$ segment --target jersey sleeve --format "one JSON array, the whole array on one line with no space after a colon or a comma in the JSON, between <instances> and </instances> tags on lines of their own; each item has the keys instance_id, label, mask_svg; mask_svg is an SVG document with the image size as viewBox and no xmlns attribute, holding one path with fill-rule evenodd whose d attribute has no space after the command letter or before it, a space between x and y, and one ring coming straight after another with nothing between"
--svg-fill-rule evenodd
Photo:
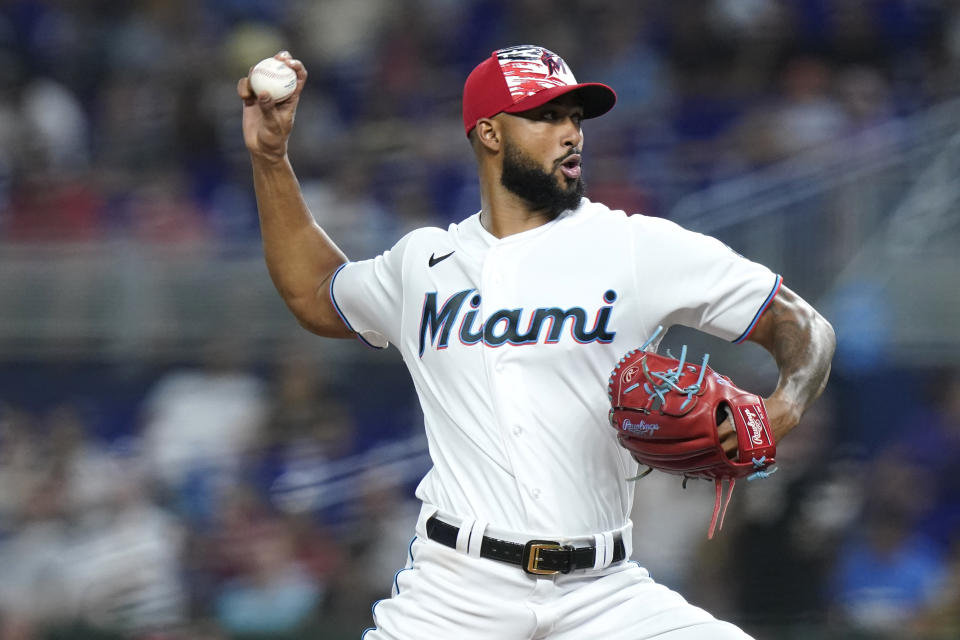
<instances>
[{"instance_id":1,"label":"jersey sleeve","mask_svg":"<svg viewBox=\"0 0 960 640\"><path fill-rule=\"evenodd\" d=\"M390 342L397 344L401 333L403 266L405 252L409 242L409 235L403 238L391 249L372 259L346 263L340 267L331 279L329 291L332 303L347 327L356 333L363 342L374 348L386 348Z\"/></svg>"},{"instance_id":2,"label":"jersey sleeve","mask_svg":"<svg viewBox=\"0 0 960 640\"><path fill-rule=\"evenodd\" d=\"M746 340L781 286L782 279L765 266L741 256L716 238L687 230L674 223L657 218L654 232L638 238L644 247L655 246L649 259L640 260L637 278L641 290L647 297L655 296L664 307L666 325L681 324L736 343Z\"/></svg>"}]
</instances>

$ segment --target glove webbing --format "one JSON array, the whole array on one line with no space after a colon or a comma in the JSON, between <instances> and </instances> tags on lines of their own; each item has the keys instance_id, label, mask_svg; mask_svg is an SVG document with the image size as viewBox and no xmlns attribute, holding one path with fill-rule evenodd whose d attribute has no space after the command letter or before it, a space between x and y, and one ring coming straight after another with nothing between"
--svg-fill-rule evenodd
<instances>
[{"instance_id":1,"label":"glove webbing","mask_svg":"<svg viewBox=\"0 0 960 640\"><path fill-rule=\"evenodd\" d=\"M701 364L699 376L696 382L683 389L678 384L679 380L682 375L685 362L687 347L683 344L678 365L675 369L670 369L664 372L650 372L644 359L643 364L643 370L646 378L652 382L654 377L662 381L658 384L654 382L653 387L645 383L644 389L648 394L648 400L652 401L655 395L660 401L661 406L666 403L664 394L672 390L682 395L686 395L686 398L679 408L682 411L695 395L700 391L709 357L709 353L704 355ZM628 392L640 384L638 383L623 392ZM668 355L672 357L668 349Z\"/></svg>"}]
</instances>

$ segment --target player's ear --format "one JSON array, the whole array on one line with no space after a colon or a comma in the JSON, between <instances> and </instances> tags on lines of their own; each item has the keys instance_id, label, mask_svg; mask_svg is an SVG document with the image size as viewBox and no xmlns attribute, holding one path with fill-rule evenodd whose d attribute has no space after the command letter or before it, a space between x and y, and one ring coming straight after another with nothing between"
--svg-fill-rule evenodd
<instances>
[{"instance_id":1,"label":"player's ear","mask_svg":"<svg viewBox=\"0 0 960 640\"><path fill-rule=\"evenodd\" d=\"M475 129L475 133L477 141L481 146L486 148L491 151L500 151L502 135L497 124L494 120L486 118L482 118L478 120Z\"/></svg>"}]
</instances>

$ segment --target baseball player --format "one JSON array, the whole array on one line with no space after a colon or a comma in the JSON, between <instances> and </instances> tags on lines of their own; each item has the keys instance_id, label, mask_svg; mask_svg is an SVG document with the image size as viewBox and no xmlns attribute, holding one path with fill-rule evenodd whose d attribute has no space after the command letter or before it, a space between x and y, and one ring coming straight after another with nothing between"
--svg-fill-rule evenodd
<instances>
[{"instance_id":1,"label":"baseball player","mask_svg":"<svg viewBox=\"0 0 960 640\"><path fill-rule=\"evenodd\" d=\"M826 383L835 342L830 325L765 267L741 257L716 240L660 219L614 211L584 197L584 120L602 115L615 105L615 93L604 84L579 84L562 58L539 46L517 46L495 51L467 77L463 97L464 128L477 162L481 193L480 210L446 229L425 228L410 232L380 257L350 262L316 223L305 205L286 152L306 69L286 52L278 54L300 77L294 97L277 105L267 94L253 95L245 78L239 81L245 141L251 155L267 265L276 287L302 325L322 337L356 337L376 349L396 345L409 369L422 406L433 465L415 492L423 504L405 566L394 578L391 597L373 605L373 626L362 634L366 640L481 639L742 639L748 636L655 582L631 555L631 505L638 466L607 424L606 380L620 355L651 337L658 325L683 324L735 342L751 340L770 350L781 372L775 392L764 401L776 436L787 434ZM727 426L724 449L736 438Z\"/></svg>"}]
</instances>

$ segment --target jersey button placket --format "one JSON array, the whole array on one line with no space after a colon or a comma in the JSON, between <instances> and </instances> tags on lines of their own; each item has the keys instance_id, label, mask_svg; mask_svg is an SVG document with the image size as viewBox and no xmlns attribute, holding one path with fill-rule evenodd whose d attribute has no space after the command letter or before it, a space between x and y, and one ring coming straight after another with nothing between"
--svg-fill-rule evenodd
<instances>
[{"instance_id":1,"label":"jersey button placket","mask_svg":"<svg viewBox=\"0 0 960 640\"><path fill-rule=\"evenodd\" d=\"M532 488L530 484L531 476L529 466L531 462L527 447L520 445L524 430L522 424L525 408L520 400L526 395L521 370L511 362L515 347L508 344L503 345L485 348L484 357L491 372L491 392L496 409L498 422L504 436L516 444L507 447L513 473L526 500L536 500L541 490ZM511 308L516 305L511 294L511 282L503 276L510 272L509 259L502 248L493 248L486 257L481 282L483 297L484 317L488 317L497 310ZM503 331L502 325L497 331Z\"/></svg>"}]
</instances>

